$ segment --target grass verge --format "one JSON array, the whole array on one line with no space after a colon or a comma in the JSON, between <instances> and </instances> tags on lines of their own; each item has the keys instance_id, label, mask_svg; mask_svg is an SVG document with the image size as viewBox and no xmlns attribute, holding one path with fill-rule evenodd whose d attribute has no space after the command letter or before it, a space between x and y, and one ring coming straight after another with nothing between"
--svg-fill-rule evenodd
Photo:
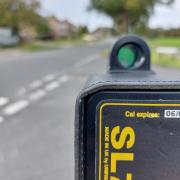
<instances>
[{"instance_id":1,"label":"grass verge","mask_svg":"<svg viewBox=\"0 0 180 180\"><path fill-rule=\"evenodd\" d=\"M86 43L83 40L79 39L65 39L63 40L46 41L41 41L35 42L25 43L21 45L21 47L24 51L33 52L44 51L48 50L59 49L63 47L72 46L80 46Z\"/></svg>"},{"instance_id":2,"label":"grass verge","mask_svg":"<svg viewBox=\"0 0 180 180\"><path fill-rule=\"evenodd\" d=\"M152 64L161 66L165 67L176 68L180 68L180 55L175 56L171 55L163 55L157 54L156 49L158 47L172 47L179 48L180 50L180 38L166 38L160 37L162 38L150 39L149 38L148 42L151 48L152 60Z\"/></svg>"},{"instance_id":3,"label":"grass verge","mask_svg":"<svg viewBox=\"0 0 180 180\"><path fill-rule=\"evenodd\" d=\"M54 48L49 46L37 43L27 43L29 44L25 44L21 45L21 47L24 51L33 52L44 51L52 49L54 49Z\"/></svg>"},{"instance_id":4,"label":"grass verge","mask_svg":"<svg viewBox=\"0 0 180 180\"><path fill-rule=\"evenodd\" d=\"M168 38L162 37L158 38L150 39L148 41L151 46L155 47L159 46L168 47L175 47L180 48L180 37L178 38L174 38L166 37Z\"/></svg>"}]
</instances>

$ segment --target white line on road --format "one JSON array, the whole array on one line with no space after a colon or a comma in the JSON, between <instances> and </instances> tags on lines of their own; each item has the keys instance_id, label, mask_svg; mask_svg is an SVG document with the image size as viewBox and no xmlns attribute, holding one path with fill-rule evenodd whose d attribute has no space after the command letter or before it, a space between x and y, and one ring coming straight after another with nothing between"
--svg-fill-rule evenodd
<instances>
[{"instance_id":1,"label":"white line on road","mask_svg":"<svg viewBox=\"0 0 180 180\"><path fill-rule=\"evenodd\" d=\"M48 91L52 91L59 87L60 86L59 82L55 81L53 81L53 82L47 85L46 84L45 90Z\"/></svg>"},{"instance_id":2,"label":"white line on road","mask_svg":"<svg viewBox=\"0 0 180 180\"><path fill-rule=\"evenodd\" d=\"M75 65L76 68L79 68L83 66L88 64L89 63L93 62L93 61L97 60L98 57L99 59L99 54L98 54L91 56L86 59L85 59L81 61L76 64Z\"/></svg>"},{"instance_id":3,"label":"white line on road","mask_svg":"<svg viewBox=\"0 0 180 180\"><path fill-rule=\"evenodd\" d=\"M68 81L70 79L69 76L65 75L61 77L60 76L59 81L60 83L64 83Z\"/></svg>"},{"instance_id":4,"label":"white line on road","mask_svg":"<svg viewBox=\"0 0 180 180\"><path fill-rule=\"evenodd\" d=\"M41 87L43 84L43 82L39 80L35 81L30 84L30 88L32 89L35 89Z\"/></svg>"},{"instance_id":5,"label":"white line on road","mask_svg":"<svg viewBox=\"0 0 180 180\"><path fill-rule=\"evenodd\" d=\"M4 109L3 112L5 115L13 115L17 113L26 108L29 104L29 102L24 100L22 100L17 102L16 102L12 104L11 104Z\"/></svg>"},{"instance_id":6,"label":"white line on road","mask_svg":"<svg viewBox=\"0 0 180 180\"><path fill-rule=\"evenodd\" d=\"M47 82L51 81L55 79L55 75L53 74L48 74L50 75L45 76L44 81Z\"/></svg>"},{"instance_id":7,"label":"white line on road","mask_svg":"<svg viewBox=\"0 0 180 180\"><path fill-rule=\"evenodd\" d=\"M9 101L9 99L5 97L0 97L0 106L2 106L6 105Z\"/></svg>"},{"instance_id":8,"label":"white line on road","mask_svg":"<svg viewBox=\"0 0 180 180\"><path fill-rule=\"evenodd\" d=\"M30 101L36 101L42 98L46 95L46 92L43 90L37 90L36 92L32 93L29 97Z\"/></svg>"}]
</instances>

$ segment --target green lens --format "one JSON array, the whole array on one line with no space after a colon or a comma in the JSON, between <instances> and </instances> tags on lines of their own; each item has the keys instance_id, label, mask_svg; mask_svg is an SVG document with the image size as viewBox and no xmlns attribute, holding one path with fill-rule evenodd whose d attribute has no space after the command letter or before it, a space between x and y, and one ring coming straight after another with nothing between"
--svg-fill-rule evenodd
<instances>
[{"instance_id":1,"label":"green lens","mask_svg":"<svg viewBox=\"0 0 180 180\"><path fill-rule=\"evenodd\" d=\"M129 68L133 66L134 65L136 56L135 53L132 48L128 47L124 47L120 49L118 53L118 60L121 65L125 68Z\"/></svg>"}]
</instances>

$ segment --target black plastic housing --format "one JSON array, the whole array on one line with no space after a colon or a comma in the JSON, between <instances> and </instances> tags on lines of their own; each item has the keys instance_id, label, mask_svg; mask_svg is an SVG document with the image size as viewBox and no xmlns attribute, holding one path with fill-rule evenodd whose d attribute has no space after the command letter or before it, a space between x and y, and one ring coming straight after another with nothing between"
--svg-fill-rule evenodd
<instances>
[{"instance_id":1,"label":"black plastic housing","mask_svg":"<svg viewBox=\"0 0 180 180\"><path fill-rule=\"evenodd\" d=\"M128 108L131 110L139 109L136 104L141 103L142 109L140 108L140 111L159 111L162 117L153 121L147 118L150 122L140 122L138 118L131 119L125 118L121 125L129 124L136 128L137 138L143 141L143 143L139 142L131 149L136 153L135 162L132 164L124 164L120 166L117 175L122 175L119 179L126 179L126 170L132 171L133 175L133 180L179 180L180 174L180 158L179 154L180 146L180 80L169 77L164 77L164 75L155 74L151 69L150 58L150 49L144 40L136 36L127 36L122 38L115 44L110 57L110 66L109 73L105 75L99 75L91 77L88 81L78 97L76 102L75 119L75 180L103 180L108 178L103 177L103 172L101 167L98 169L99 164L102 163L102 155L101 153L103 141L101 137L102 114L98 114L101 110L101 105L112 102L118 103L133 104ZM142 65L135 69L126 69L119 64L117 58L117 53L121 47L130 43L135 44L141 48L145 55L145 60ZM110 119L109 126L111 129L111 125L116 125L120 122L118 119L117 111L123 114L122 108L117 107L116 110L110 108L109 110L105 109L105 120ZM165 119L163 114L167 105L167 109L177 110L179 113L179 118L175 118L169 121L169 119ZM152 107L147 104L155 104L156 108Z\"/></svg>"},{"instance_id":2,"label":"black plastic housing","mask_svg":"<svg viewBox=\"0 0 180 180\"><path fill-rule=\"evenodd\" d=\"M137 46L143 52L145 59L139 67L130 69L131 71L135 71L139 70L144 71L149 71L151 68L151 62L150 64L151 57L150 50L147 44L143 39L138 36L134 35L127 35L129 36L124 36L119 39L115 44L111 52L110 59L110 69L109 67L110 72L117 72L128 71L128 70L124 68L121 64L118 63L118 56L117 56L119 49L120 49L124 46L128 44L131 44Z\"/></svg>"},{"instance_id":3,"label":"black plastic housing","mask_svg":"<svg viewBox=\"0 0 180 180\"><path fill-rule=\"evenodd\" d=\"M84 89L80 94L77 100L76 107L75 130L75 180L96 180L95 157L95 142L96 144L95 136L96 126L95 128L96 120L95 115L95 111L97 107L100 102L109 100L134 101L144 101L148 100L155 101L159 101L180 102L180 81L175 79L164 79L150 71L149 72L139 71L130 72L113 73L102 76L95 76L89 79ZM147 180L151 180L153 176L151 177L143 177Z\"/></svg>"}]
</instances>

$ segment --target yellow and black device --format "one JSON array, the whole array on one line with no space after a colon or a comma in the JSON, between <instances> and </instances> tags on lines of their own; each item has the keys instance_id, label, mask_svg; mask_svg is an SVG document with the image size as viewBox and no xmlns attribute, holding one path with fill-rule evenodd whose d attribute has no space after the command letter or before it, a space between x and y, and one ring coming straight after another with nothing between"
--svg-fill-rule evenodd
<instances>
[{"instance_id":1,"label":"yellow and black device","mask_svg":"<svg viewBox=\"0 0 180 180\"><path fill-rule=\"evenodd\" d=\"M91 77L77 100L76 108L75 133L75 174L76 180L180 180L180 81L177 79L170 78L168 74L159 75L150 70L150 49L144 40L136 36L125 36L118 41L113 48L110 58L110 65L109 72L105 75Z\"/></svg>"}]
</instances>

